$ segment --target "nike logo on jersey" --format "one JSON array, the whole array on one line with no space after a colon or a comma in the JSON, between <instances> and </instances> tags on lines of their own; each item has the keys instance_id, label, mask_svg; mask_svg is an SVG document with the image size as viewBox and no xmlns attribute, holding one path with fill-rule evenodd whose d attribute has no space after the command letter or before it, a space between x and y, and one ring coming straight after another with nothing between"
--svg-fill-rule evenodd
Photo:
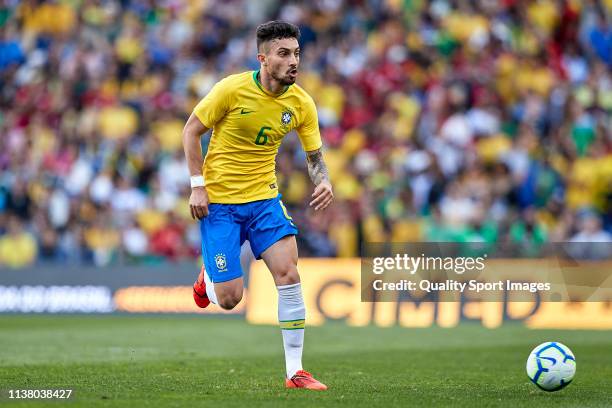
<instances>
[{"instance_id":1,"label":"nike logo on jersey","mask_svg":"<svg viewBox=\"0 0 612 408\"><path fill-rule=\"evenodd\" d=\"M254 110L250 110L243 108L242 107L240 114L246 114L254 112Z\"/></svg>"}]
</instances>

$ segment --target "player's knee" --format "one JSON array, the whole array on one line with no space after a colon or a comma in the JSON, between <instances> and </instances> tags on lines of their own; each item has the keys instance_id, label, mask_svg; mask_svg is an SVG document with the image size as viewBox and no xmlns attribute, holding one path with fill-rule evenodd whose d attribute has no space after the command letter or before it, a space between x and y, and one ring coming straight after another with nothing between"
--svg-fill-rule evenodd
<instances>
[{"instance_id":1,"label":"player's knee","mask_svg":"<svg viewBox=\"0 0 612 408\"><path fill-rule=\"evenodd\" d=\"M240 301L241 301L242 297L242 291L238 292L237 290L232 292L227 292L220 295L217 295L219 304L220 307L226 310L230 310L237 306Z\"/></svg>"},{"instance_id":2,"label":"player's knee","mask_svg":"<svg viewBox=\"0 0 612 408\"><path fill-rule=\"evenodd\" d=\"M300 280L296 264L291 263L282 268L277 272L276 281L277 286L289 285L301 282Z\"/></svg>"},{"instance_id":3,"label":"player's knee","mask_svg":"<svg viewBox=\"0 0 612 408\"><path fill-rule=\"evenodd\" d=\"M231 310L240 302L233 299L222 299L224 300L219 300L219 306L223 309L227 310Z\"/></svg>"}]
</instances>

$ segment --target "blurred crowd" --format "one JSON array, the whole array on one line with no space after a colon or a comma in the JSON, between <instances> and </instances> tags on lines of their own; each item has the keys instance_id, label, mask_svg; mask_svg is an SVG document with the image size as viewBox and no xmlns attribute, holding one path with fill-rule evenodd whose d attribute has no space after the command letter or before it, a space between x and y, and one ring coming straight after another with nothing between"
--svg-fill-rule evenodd
<instances>
[{"instance_id":1,"label":"blurred crowd","mask_svg":"<svg viewBox=\"0 0 612 408\"><path fill-rule=\"evenodd\" d=\"M194 106L217 81L228 74L258 68L254 29L259 23L276 18L293 22L301 28L302 61L298 81L316 100L327 161L337 199L333 207L320 214L307 209L312 187L305 168L305 158L295 134L286 137L277 160L279 186L289 211L300 228L299 247L301 256L358 256L363 242L451 241L516 242L531 245L557 241L612 242L612 0L314 0L309 2L213 0L0 0L0 266L19 267L39 262L92 263L99 265L127 262L149 263L198 258L200 251L199 227L188 215L189 176L181 142L182 127ZM205 151L209 135L202 140Z\"/></svg>"}]
</instances>

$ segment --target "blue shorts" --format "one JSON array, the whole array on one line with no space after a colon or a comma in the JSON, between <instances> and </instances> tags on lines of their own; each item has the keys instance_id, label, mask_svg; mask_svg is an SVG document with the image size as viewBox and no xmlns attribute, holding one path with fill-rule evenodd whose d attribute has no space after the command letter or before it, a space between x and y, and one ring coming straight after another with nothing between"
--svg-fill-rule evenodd
<instances>
[{"instance_id":1,"label":"blue shorts","mask_svg":"<svg viewBox=\"0 0 612 408\"><path fill-rule=\"evenodd\" d=\"M290 235L297 235L298 231L282 202L280 193L276 198L251 202L242 204L208 204L209 215L200 221L200 227L202 238L202 252L204 264L208 275L213 283L229 281L243 276L240 262L240 249L245 240L249 241L253 252L256 258L260 259L262 253L272 245L284 237Z\"/></svg>"}]
</instances>

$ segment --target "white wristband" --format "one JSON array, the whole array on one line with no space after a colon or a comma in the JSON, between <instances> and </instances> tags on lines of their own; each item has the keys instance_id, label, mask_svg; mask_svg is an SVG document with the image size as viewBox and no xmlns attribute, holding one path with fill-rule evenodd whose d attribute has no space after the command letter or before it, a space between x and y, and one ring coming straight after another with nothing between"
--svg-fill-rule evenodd
<instances>
[{"instance_id":1,"label":"white wristband","mask_svg":"<svg viewBox=\"0 0 612 408\"><path fill-rule=\"evenodd\" d=\"M199 176L191 176L190 180L191 184L191 188L200 187L204 187L205 185L205 181L203 176L201 175L197 175Z\"/></svg>"}]
</instances>

